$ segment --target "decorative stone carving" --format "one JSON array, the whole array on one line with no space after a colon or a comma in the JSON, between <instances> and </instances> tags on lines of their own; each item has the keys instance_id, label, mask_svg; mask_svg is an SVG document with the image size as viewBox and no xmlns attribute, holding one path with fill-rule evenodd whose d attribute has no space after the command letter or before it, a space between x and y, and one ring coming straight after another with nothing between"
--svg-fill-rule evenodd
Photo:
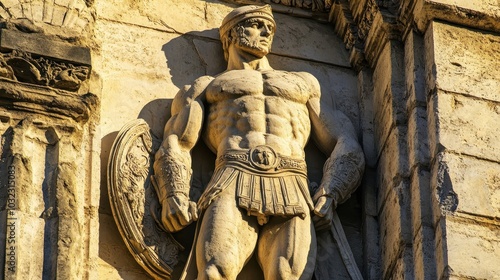
<instances>
[{"instance_id":1,"label":"decorative stone carving","mask_svg":"<svg viewBox=\"0 0 500 280\"><path fill-rule=\"evenodd\" d=\"M89 92L89 87L91 72L90 50L84 47L71 45L64 42L54 40L42 34L18 32L14 30L0 29L0 79L0 105L12 111L13 119L23 119L26 112L34 113L56 118L71 119L75 121L85 123L90 117L92 112L98 105L98 97L93 93Z\"/></svg>"},{"instance_id":2,"label":"decorative stone carving","mask_svg":"<svg viewBox=\"0 0 500 280\"><path fill-rule=\"evenodd\" d=\"M90 72L90 67L86 66L76 66L70 63L58 62L48 58L41 57L33 58L32 55L26 52L15 50L9 53L0 53L0 76L13 80L40 85L48 86L61 89L72 91L78 90L82 82L88 79Z\"/></svg>"},{"instance_id":3,"label":"decorative stone carving","mask_svg":"<svg viewBox=\"0 0 500 280\"><path fill-rule=\"evenodd\" d=\"M333 0L272 0L273 3L275 3L294 7L311 9L314 11L324 11L330 8L333 2Z\"/></svg>"},{"instance_id":4,"label":"decorative stone carving","mask_svg":"<svg viewBox=\"0 0 500 280\"><path fill-rule=\"evenodd\" d=\"M0 271L1 279L96 279L96 270L98 234L98 203L99 199L98 150L96 127L99 113L99 88L90 82L96 82L96 76L91 74L90 49L80 45L83 41L74 38L86 36L86 31L72 29L78 34L70 41L63 41L70 33L58 32L77 22L74 15L67 14L67 23L56 26L64 2L36 1L1 1L0 10L0 124L2 143L0 158L2 178L9 179L0 181L0 196L6 199L9 192L13 195L10 205L0 209L2 234L10 234L11 238L0 240L0 257L3 261ZM45 25L37 18L42 12L46 14L50 24ZM66 1L68 5L78 5L77 1ZM48 14L54 7L57 12Z\"/></svg>"},{"instance_id":5,"label":"decorative stone carving","mask_svg":"<svg viewBox=\"0 0 500 280\"><path fill-rule=\"evenodd\" d=\"M219 30L228 66L226 71L215 77L205 76L198 79L189 87L183 88L176 96L172 105L172 118L166 123L163 141L156 154L152 180L157 196L153 195L148 179L152 153L155 149L145 124L140 122L125 127L116 139L110 159L108 173L111 201L115 218L127 245L138 262L155 278L168 278L172 273L176 255L180 248L169 234L159 232L160 227L171 233L180 231L198 219L195 239L181 279L210 279L246 277L250 279L310 279L315 272L316 253L329 254L333 247L321 242L322 248L317 248L317 240L325 240L324 233L333 237L339 245L344 263L353 280L361 278L346 242L334 209L348 198L360 182L364 167L364 156L351 123L344 114L322 103L320 85L310 73L280 71L272 69L266 57L271 47L275 26L270 6L241 6L227 15ZM206 187L200 189L194 186L191 151L202 136L211 151L217 154L217 161L211 180ZM324 176L320 186L313 189L308 184L304 148L311 134L329 158L323 169ZM336 270L331 258L318 260L324 271L316 273L316 280L327 280L328 270ZM259 262L261 269L244 269L252 255ZM159 241L166 242L169 251L159 252ZM148 205L153 205L152 213L147 213ZM158 202L161 207L161 214L155 209ZM158 225L151 224L155 217Z\"/></svg>"},{"instance_id":6,"label":"decorative stone carving","mask_svg":"<svg viewBox=\"0 0 500 280\"><path fill-rule=\"evenodd\" d=\"M183 248L171 235L160 228L155 221L154 214L160 206L157 198L149 179L152 173L152 163L155 151L159 145L158 140L154 140L151 136L148 125L140 118L129 123L119 132L111 151L108 167L108 178L109 194L112 210L119 229L130 251L139 264L152 276L156 279L169 279L174 267L178 261L178 254Z\"/></svg>"},{"instance_id":7,"label":"decorative stone carving","mask_svg":"<svg viewBox=\"0 0 500 280\"><path fill-rule=\"evenodd\" d=\"M82 31L87 27L89 23L93 21L92 14L93 12L91 7L94 0L55 1L51 0L26 1L20 0L11 0L9 1L2 1L0 8L0 19L11 21L24 27L28 26L21 20L26 20L30 22L29 27L34 31L39 31L43 28L45 32L51 32L55 27L60 35L69 31L82 37Z\"/></svg>"}]
</instances>

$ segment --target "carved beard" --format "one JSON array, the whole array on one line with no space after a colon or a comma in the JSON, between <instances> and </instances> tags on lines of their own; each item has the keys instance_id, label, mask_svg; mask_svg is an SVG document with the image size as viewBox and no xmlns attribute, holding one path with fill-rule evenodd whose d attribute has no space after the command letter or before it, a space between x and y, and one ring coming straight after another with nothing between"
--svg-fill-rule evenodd
<instances>
[{"instance_id":1,"label":"carved beard","mask_svg":"<svg viewBox=\"0 0 500 280\"><path fill-rule=\"evenodd\" d=\"M236 38L235 43L244 49L247 48L258 51L258 52L263 54L263 56L270 52L271 48L269 47L266 51L266 49L260 46L258 41L250 41L248 37L244 34L244 30L245 31L243 26L238 26L236 29L236 34L237 34ZM272 36L269 40L269 45L271 45L272 40Z\"/></svg>"}]
</instances>

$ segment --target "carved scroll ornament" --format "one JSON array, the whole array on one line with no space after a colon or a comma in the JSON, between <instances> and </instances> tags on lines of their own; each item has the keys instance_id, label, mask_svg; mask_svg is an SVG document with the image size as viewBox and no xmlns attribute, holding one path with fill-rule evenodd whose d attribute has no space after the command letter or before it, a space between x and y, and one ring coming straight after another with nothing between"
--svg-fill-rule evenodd
<instances>
[{"instance_id":1,"label":"carved scroll ornament","mask_svg":"<svg viewBox=\"0 0 500 280\"><path fill-rule=\"evenodd\" d=\"M60 62L44 57L39 57L35 58L29 53L15 50L9 53L4 53L0 54L0 76L16 81L46 86L72 91L78 90L81 84L89 77L90 71L90 67L86 66L76 66L70 63Z\"/></svg>"},{"instance_id":2,"label":"carved scroll ornament","mask_svg":"<svg viewBox=\"0 0 500 280\"><path fill-rule=\"evenodd\" d=\"M294 7L311 9L314 11L322 11L326 10L332 6L333 0L272 0L273 3L275 3Z\"/></svg>"}]
</instances>

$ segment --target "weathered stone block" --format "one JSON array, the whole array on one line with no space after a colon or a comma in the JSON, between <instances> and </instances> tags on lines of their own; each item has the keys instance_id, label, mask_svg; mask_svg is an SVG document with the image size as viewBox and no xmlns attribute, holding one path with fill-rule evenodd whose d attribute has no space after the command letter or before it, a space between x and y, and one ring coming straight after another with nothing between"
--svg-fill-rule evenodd
<instances>
[{"instance_id":1,"label":"weathered stone block","mask_svg":"<svg viewBox=\"0 0 500 280\"><path fill-rule=\"evenodd\" d=\"M384 139L382 139L383 135L387 135L390 128L393 124L391 107L389 106L390 100L390 95L388 92L390 81L390 48L388 44L381 53L376 67L373 72L373 90L374 98L373 96L374 118L375 142L377 154L380 154Z\"/></svg>"},{"instance_id":2,"label":"weathered stone block","mask_svg":"<svg viewBox=\"0 0 500 280\"><path fill-rule=\"evenodd\" d=\"M11 17L16 18L23 18L24 16L22 6L19 2L20 1L10 1L12 2L16 2L18 3L14 3L11 7L8 8L9 14Z\"/></svg>"},{"instance_id":3,"label":"weathered stone block","mask_svg":"<svg viewBox=\"0 0 500 280\"><path fill-rule=\"evenodd\" d=\"M345 67L350 67L349 56L342 41L338 36L325 36L325 34L331 34L332 30L331 25L322 23L312 20L300 18L296 18L281 14L275 13L275 19L278 26L273 42L272 52L281 55L292 56L324 63L328 63ZM304 38L307 38L307 44L304 44Z\"/></svg>"},{"instance_id":4,"label":"weathered stone block","mask_svg":"<svg viewBox=\"0 0 500 280\"><path fill-rule=\"evenodd\" d=\"M32 4L32 9L31 9L33 17L33 20L39 21L43 21L43 13L44 7L43 9L44 3L41 1L32 1L31 6Z\"/></svg>"},{"instance_id":5,"label":"weathered stone block","mask_svg":"<svg viewBox=\"0 0 500 280\"><path fill-rule=\"evenodd\" d=\"M436 222L435 227L435 251L436 263L437 279L442 279L449 276L449 267L447 266L448 262L447 257L448 259L448 252L446 236L444 234L446 231L446 223L444 217L440 217L440 219Z\"/></svg>"},{"instance_id":6,"label":"weathered stone block","mask_svg":"<svg viewBox=\"0 0 500 280\"><path fill-rule=\"evenodd\" d=\"M5 257L4 267L0 268L0 274L3 270L4 279L42 279L44 256L44 229L45 223L43 219L17 210L5 210L0 212L1 217L0 222L3 226L2 227L5 232L1 233L5 238L0 240L0 247L3 251L0 253L0 257Z\"/></svg>"},{"instance_id":7,"label":"weathered stone block","mask_svg":"<svg viewBox=\"0 0 500 280\"><path fill-rule=\"evenodd\" d=\"M18 0L3 0L2 3L5 8L9 9L14 6L20 3L19 2Z\"/></svg>"},{"instance_id":8,"label":"weathered stone block","mask_svg":"<svg viewBox=\"0 0 500 280\"><path fill-rule=\"evenodd\" d=\"M110 1L102 1L96 2L96 12L100 15L102 19L149 28L181 34L195 31L210 30L208 36L212 38L218 38L218 31L212 28L219 25L226 14L231 11L231 7L227 7L228 4L222 4L218 1L210 3L203 1L193 0L169 2L156 0L152 1L141 1L114 0Z\"/></svg>"},{"instance_id":9,"label":"weathered stone block","mask_svg":"<svg viewBox=\"0 0 500 280\"><path fill-rule=\"evenodd\" d=\"M122 278L133 279L150 279L149 275L139 266L128 251L119 233L112 216L101 214L99 216L99 237L100 241L99 248L99 279L118 279Z\"/></svg>"},{"instance_id":10,"label":"weathered stone block","mask_svg":"<svg viewBox=\"0 0 500 280\"><path fill-rule=\"evenodd\" d=\"M90 51L88 48L71 45L67 43L54 41L41 34L31 33L26 33L12 30L0 29L0 48L3 50L20 50L35 54L85 65L91 65L91 60Z\"/></svg>"},{"instance_id":11,"label":"weathered stone block","mask_svg":"<svg viewBox=\"0 0 500 280\"><path fill-rule=\"evenodd\" d=\"M372 73L371 71L365 69L358 73L358 92L360 100L360 122L362 133L362 145L364 153L365 153L366 165L375 168L378 158L377 152L375 148L374 121L374 101Z\"/></svg>"},{"instance_id":12,"label":"weathered stone block","mask_svg":"<svg viewBox=\"0 0 500 280\"><path fill-rule=\"evenodd\" d=\"M411 227L409 183L404 181L397 186L391 189L390 190L386 199L382 202L383 204L379 214L381 254L381 269L382 275L387 276L391 271L391 269L406 249L406 246L410 245L412 241L411 232Z\"/></svg>"},{"instance_id":13,"label":"weathered stone block","mask_svg":"<svg viewBox=\"0 0 500 280\"><path fill-rule=\"evenodd\" d=\"M203 61L199 56L191 37L182 37L159 31L131 26L127 27L126 32L122 29L123 24L102 22L96 25L96 33L104 40L100 52L100 57L96 59L94 69L99 72L101 77L104 81L103 86L102 109L101 118L105 120L101 126L102 133L117 131L129 120L142 115L155 115L153 127L155 134L161 137L166 119L170 114L167 99L172 99L181 87L187 84L191 84L196 78L205 75L206 71Z\"/></svg>"},{"instance_id":14,"label":"weathered stone block","mask_svg":"<svg viewBox=\"0 0 500 280\"><path fill-rule=\"evenodd\" d=\"M374 217L378 215L377 194L377 188L376 181L377 175L374 169L370 168L365 168L364 176L364 180L360 188L362 188L362 192L363 196L362 200L363 206L363 210L365 214L370 216L374 216Z\"/></svg>"},{"instance_id":15,"label":"weathered stone block","mask_svg":"<svg viewBox=\"0 0 500 280\"><path fill-rule=\"evenodd\" d=\"M364 259L363 263L364 273L367 279L380 279L380 262L378 233L379 233L379 224L377 220L374 216L364 215L363 218L363 244L364 242L363 250L364 250L362 255Z\"/></svg>"},{"instance_id":16,"label":"weathered stone block","mask_svg":"<svg viewBox=\"0 0 500 280\"><path fill-rule=\"evenodd\" d=\"M425 104L426 100L425 83L425 61L424 57L425 50L423 37L415 32L410 32L405 40L404 53L405 68L406 90L407 108L410 109L418 104Z\"/></svg>"},{"instance_id":17,"label":"weathered stone block","mask_svg":"<svg viewBox=\"0 0 500 280\"><path fill-rule=\"evenodd\" d=\"M407 120L404 98L405 85L404 82L404 66L401 46L395 42L390 42L384 49L379 59L376 67L373 73L374 87L374 96L375 142L376 150L380 156L384 143L387 139L391 129L396 125L406 124Z\"/></svg>"},{"instance_id":18,"label":"weathered stone block","mask_svg":"<svg viewBox=\"0 0 500 280\"><path fill-rule=\"evenodd\" d=\"M446 234L448 263L450 270L452 276L470 279L497 279L500 274L500 268L497 261L500 260L500 239L498 234L500 227L497 223L481 222L482 218L472 219L447 216L446 221Z\"/></svg>"},{"instance_id":19,"label":"weathered stone block","mask_svg":"<svg viewBox=\"0 0 500 280\"><path fill-rule=\"evenodd\" d=\"M412 250L411 246L402 247L402 251L399 258L395 261L391 270L385 272L383 279L392 279L396 280L403 279L412 279L414 275L413 270L415 269L412 265L413 261Z\"/></svg>"},{"instance_id":20,"label":"weathered stone block","mask_svg":"<svg viewBox=\"0 0 500 280\"><path fill-rule=\"evenodd\" d=\"M65 17L66 14L68 10L68 8L66 7L54 5L53 8L52 19L50 23L53 25L58 26L64 25L63 24Z\"/></svg>"},{"instance_id":21,"label":"weathered stone block","mask_svg":"<svg viewBox=\"0 0 500 280\"><path fill-rule=\"evenodd\" d=\"M500 6L497 0L469 0L465 1L461 0L426 0L429 2L437 3L441 4L450 5L461 8L493 15L500 15Z\"/></svg>"},{"instance_id":22,"label":"weathered stone block","mask_svg":"<svg viewBox=\"0 0 500 280\"><path fill-rule=\"evenodd\" d=\"M379 188L378 196L379 210L389 191L389 190L399 184L403 178L409 177L409 169L406 142L406 128L397 126L393 129L387 140L380 156L377 170L378 176L377 180Z\"/></svg>"},{"instance_id":23,"label":"weathered stone block","mask_svg":"<svg viewBox=\"0 0 500 280\"><path fill-rule=\"evenodd\" d=\"M416 234L413 239L413 250L414 272L414 277L411 279L437 279L437 272L435 254L436 249L435 246L435 231L433 227L425 226L423 225L417 229Z\"/></svg>"},{"instance_id":24,"label":"weathered stone block","mask_svg":"<svg viewBox=\"0 0 500 280\"><path fill-rule=\"evenodd\" d=\"M429 107L432 108L433 119L431 120L436 127L435 135L435 145L452 151L490 160L500 162L500 147L498 144L500 141L500 123L498 120L500 117L500 104L489 101L481 100L457 94L451 94L440 91L431 97ZM431 154L435 154L440 151L431 150Z\"/></svg>"},{"instance_id":25,"label":"weathered stone block","mask_svg":"<svg viewBox=\"0 0 500 280\"><path fill-rule=\"evenodd\" d=\"M192 40L196 51L198 55L202 61L202 63L206 70L206 75L214 76L221 73L226 70L227 64L223 57L224 57L222 46L222 44L218 41L215 42L210 40L196 39Z\"/></svg>"},{"instance_id":26,"label":"weathered stone block","mask_svg":"<svg viewBox=\"0 0 500 280\"><path fill-rule=\"evenodd\" d=\"M444 164L447 168L447 176L449 176L449 180L445 180L442 184L448 184L448 188L452 189L456 194L458 198L458 205L456 211L468 213L495 218L500 218L500 175L498 171L500 170L500 163L486 161L464 155L460 155L444 152L440 158L440 162L435 164Z\"/></svg>"},{"instance_id":27,"label":"weathered stone block","mask_svg":"<svg viewBox=\"0 0 500 280\"><path fill-rule=\"evenodd\" d=\"M436 73L438 88L442 90L456 92L496 101L500 101L500 96L498 93L500 89L500 53L497 48L500 44L500 36L482 31L468 29L457 27L447 24L438 22L432 24L434 34ZM475 1L460 1L465 5L480 9L487 6L486 1L473 0ZM500 7L495 6L499 16L500 14ZM449 0L448 2L457 2Z\"/></svg>"},{"instance_id":28,"label":"weathered stone block","mask_svg":"<svg viewBox=\"0 0 500 280\"><path fill-rule=\"evenodd\" d=\"M408 125L408 134L409 164L410 168L420 165L428 166L431 160L430 149L428 139L428 129L427 110L422 107L416 107L409 112Z\"/></svg>"},{"instance_id":29,"label":"weathered stone block","mask_svg":"<svg viewBox=\"0 0 500 280\"><path fill-rule=\"evenodd\" d=\"M412 227L414 231L418 230L421 226L433 226L434 224L433 219L433 208L431 196L431 173L423 168L416 168L412 170L411 179L411 205L412 221L413 225Z\"/></svg>"},{"instance_id":30,"label":"weathered stone block","mask_svg":"<svg viewBox=\"0 0 500 280\"><path fill-rule=\"evenodd\" d=\"M96 34L103 39L100 51L100 57L96 61L94 69L99 72L104 81L112 73L117 77L126 74L135 75L137 80L143 79L148 80L149 86L144 88L146 92L151 86L156 86L164 80L164 87L172 83L179 88L190 83L196 78L205 74L205 70L189 37L175 35L160 31L133 26L128 26L124 29L124 25L119 23L99 22L96 26ZM163 92L163 96L174 96L177 91L173 88L173 92L167 93Z\"/></svg>"},{"instance_id":31,"label":"weathered stone block","mask_svg":"<svg viewBox=\"0 0 500 280\"><path fill-rule=\"evenodd\" d=\"M350 118L357 132L360 132L359 121L360 110L358 105L359 99L357 88L357 79L354 72L347 69L326 64L296 59L274 55L268 55L271 66L276 69L291 71L305 71L311 73L317 78L321 85L322 99L325 103L341 111Z\"/></svg>"}]
</instances>

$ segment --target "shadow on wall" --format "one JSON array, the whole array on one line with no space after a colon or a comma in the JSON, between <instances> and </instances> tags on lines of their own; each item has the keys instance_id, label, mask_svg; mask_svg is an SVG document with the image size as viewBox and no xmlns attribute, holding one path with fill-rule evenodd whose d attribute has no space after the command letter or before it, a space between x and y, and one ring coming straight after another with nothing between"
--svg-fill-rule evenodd
<instances>
[{"instance_id":1,"label":"shadow on wall","mask_svg":"<svg viewBox=\"0 0 500 280\"><path fill-rule=\"evenodd\" d=\"M221 44L218 40L213 39L214 34L218 34L218 29L214 28L209 30L187 33L171 40L162 46L162 50L165 56L168 69L171 76L171 80L177 88L181 88L192 83L195 79L205 75L215 75L225 70L226 64L223 57L223 53ZM163 139L163 132L164 126L170 117L170 111L172 99L156 99L148 102L141 110L137 118L141 118L145 120L149 126L153 135L159 139ZM107 178L106 169L109 158L109 154L113 143L118 133L117 131L105 135L101 140L101 183L100 213L111 214L107 189ZM172 96L176 93L167 93Z\"/></svg>"},{"instance_id":2,"label":"shadow on wall","mask_svg":"<svg viewBox=\"0 0 500 280\"><path fill-rule=\"evenodd\" d=\"M190 84L196 79L204 75L214 76L224 71L226 67L221 44L217 39L218 35L217 28L208 30L188 33L173 39L162 46L172 83L178 88ZM115 236L119 236L116 226L106 225L107 221L112 220L107 187L107 166L110 150L118 132L112 132L103 137L101 141L101 167L100 213L108 215L106 219L100 221L101 232L100 237L100 248L99 255L102 260L110 264L120 275L124 279L131 279L130 272L139 266L135 263L126 265L133 258L129 258L122 263L116 263L115 254L107 254L104 247L109 245L111 237L105 237L111 234ZM358 263L362 263L362 251L361 222L358 214L361 212L360 200L358 195L354 195L349 201L338 208L339 212L352 247ZM173 99L156 99L148 102L141 110L137 117L144 119L149 126L153 135L159 139L163 139L163 129L165 124L170 117L170 110ZM210 179L216 156L201 142L193 152L193 167L195 175L194 181L201 185L206 185ZM310 177L311 181L320 182L322 167L325 157L313 144L309 143L307 148L308 162ZM307 64L312 70L318 65L299 60L284 66L292 68ZM284 60L275 67L280 70L287 67L281 67L291 61L281 56L276 56L275 60ZM176 236L180 242L188 249L192 234L184 236L186 240ZM126 251L124 242L120 239L114 241L115 249ZM322 81L326 81L330 76L324 75ZM176 94L168 92L170 96ZM106 235L104 231L110 231ZM296 69L286 69L291 71Z\"/></svg>"},{"instance_id":3,"label":"shadow on wall","mask_svg":"<svg viewBox=\"0 0 500 280\"><path fill-rule=\"evenodd\" d=\"M207 30L190 32L174 39L163 45L162 49L167 60L167 64L170 71L171 79L175 86L181 88L185 85L191 84L194 80L204 75L214 76L222 72L226 69L226 62L223 55L222 45L218 38L218 29L214 28Z\"/></svg>"},{"instance_id":4,"label":"shadow on wall","mask_svg":"<svg viewBox=\"0 0 500 280\"><path fill-rule=\"evenodd\" d=\"M221 43L214 38L214 34L218 34L218 28L204 31L188 33L173 39L162 46L172 83L178 88L191 84L195 79L205 75L215 75L225 70L226 64L224 60ZM101 138L101 180L99 213L104 214L100 219L100 241L99 257L117 271L123 279L142 279L146 274L127 251L125 244L122 240L114 223L108 194L107 169L111 148L119 132L115 130ZM162 140L164 127L171 114L172 98L163 98L149 101L141 110L137 117L145 120L149 126L154 137ZM194 180L205 185L211 176L215 157L204 144L197 144L196 152L193 156L193 169L200 171ZM123 256L122 261L117 261L116 255L111 252L122 252L128 256ZM181 243L191 243L192 235L187 237L186 241L181 238L177 237ZM168 96L174 96L176 92L168 92ZM205 166L204 162L212 166Z\"/></svg>"}]
</instances>

